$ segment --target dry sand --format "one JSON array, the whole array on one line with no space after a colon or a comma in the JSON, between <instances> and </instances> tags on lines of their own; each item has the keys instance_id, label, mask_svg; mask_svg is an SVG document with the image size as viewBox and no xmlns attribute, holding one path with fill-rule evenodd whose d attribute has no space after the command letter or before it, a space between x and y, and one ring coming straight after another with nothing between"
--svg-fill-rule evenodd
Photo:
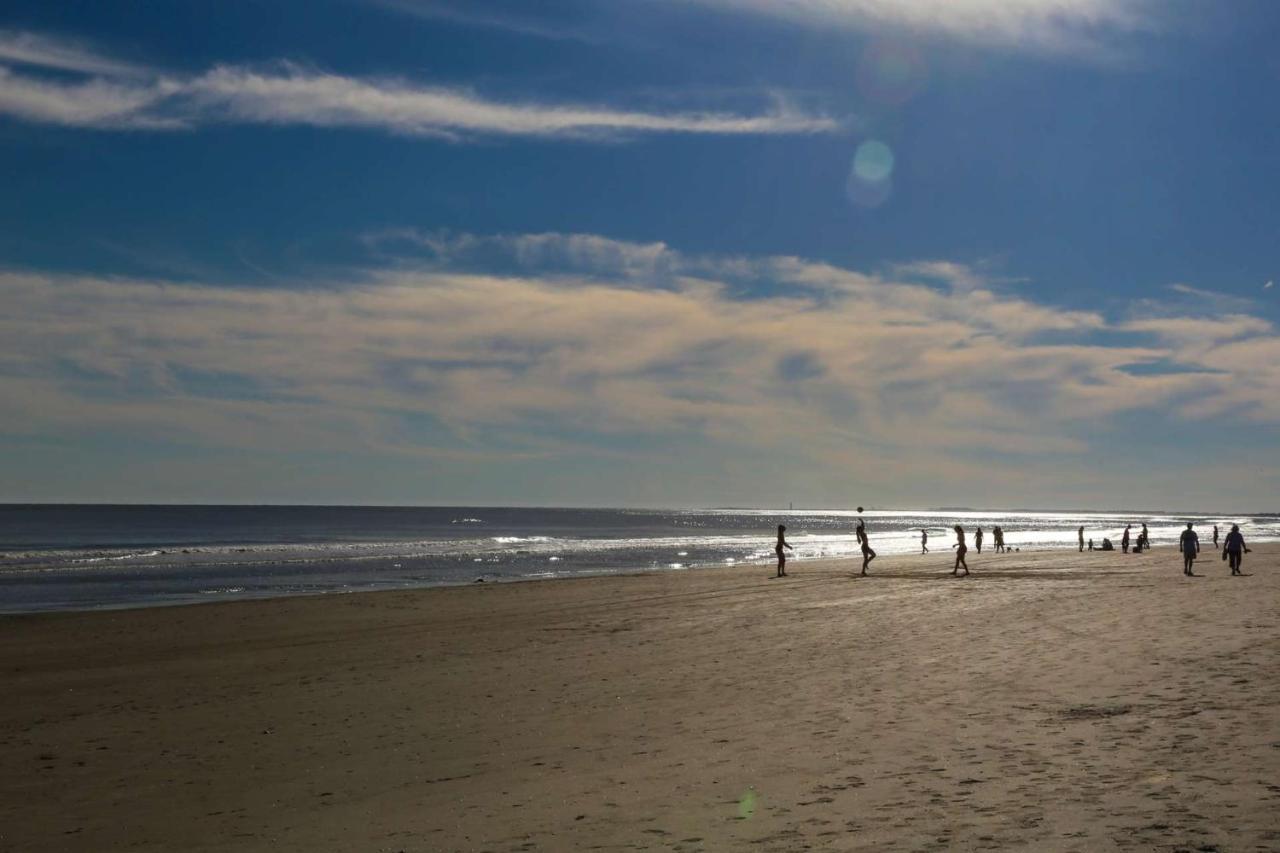
<instances>
[{"instance_id":1,"label":"dry sand","mask_svg":"<svg viewBox=\"0 0 1280 853\"><path fill-rule=\"evenodd\" d=\"M946 578L950 556L880 558L870 579L852 579L849 564L793 563L794 578L774 581L765 567L112 612L0 617L0 848L7 851L220 850L379 851L478 850L907 850L1005 848L1044 850L1280 850L1280 546L1265 546L1248 555L1245 578L1232 578L1216 557L1200 563L1207 578L1184 579L1178 554L1169 546L1141 556L1066 552L970 556L974 577Z\"/></svg>"}]
</instances>

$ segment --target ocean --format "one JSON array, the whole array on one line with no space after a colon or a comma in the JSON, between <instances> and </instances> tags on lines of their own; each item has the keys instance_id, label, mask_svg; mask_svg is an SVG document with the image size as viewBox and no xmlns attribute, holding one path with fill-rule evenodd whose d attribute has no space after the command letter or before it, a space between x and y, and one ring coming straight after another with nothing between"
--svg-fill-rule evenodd
<instances>
[{"instance_id":1,"label":"ocean","mask_svg":"<svg viewBox=\"0 0 1280 853\"><path fill-rule=\"evenodd\" d=\"M651 571L683 571L715 566L772 564L776 524L786 524L794 562L854 556L859 550L853 534L859 513L854 510L767 510L745 509L663 510L554 508L77 505L0 505L0 612L103 609L380 589L396 589ZM1153 546L1173 547L1187 520L1194 522L1207 548L1214 523L1225 532L1238 523L1248 542L1280 539L1280 515L1232 515L1108 512L1066 512L870 509L862 513L873 547L881 554L919 553L920 529L928 529L933 560L948 569L953 524L961 524L970 536L979 527L1002 526L1008 546L1028 550L1075 547L1078 526L1099 544L1105 535L1118 544L1124 524L1148 523Z\"/></svg>"}]
</instances>

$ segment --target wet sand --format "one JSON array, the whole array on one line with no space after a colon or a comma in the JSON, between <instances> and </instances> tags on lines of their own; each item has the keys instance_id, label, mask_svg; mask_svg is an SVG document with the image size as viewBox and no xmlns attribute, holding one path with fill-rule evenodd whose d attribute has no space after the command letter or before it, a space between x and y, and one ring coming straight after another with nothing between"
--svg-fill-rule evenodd
<instances>
[{"instance_id":1,"label":"wet sand","mask_svg":"<svg viewBox=\"0 0 1280 853\"><path fill-rule=\"evenodd\" d=\"M1238 579L1211 553L1199 565L1206 578L1184 579L1179 555L1169 546L1141 556L1064 551L970 556L971 579L952 580L946 546L929 557L880 557L866 580L851 577L858 563L792 563L793 578L776 580L764 565L634 576L94 613L0 617L0 851L227 850L370 851L667 850L1280 850L1280 545L1256 546Z\"/></svg>"}]
</instances>

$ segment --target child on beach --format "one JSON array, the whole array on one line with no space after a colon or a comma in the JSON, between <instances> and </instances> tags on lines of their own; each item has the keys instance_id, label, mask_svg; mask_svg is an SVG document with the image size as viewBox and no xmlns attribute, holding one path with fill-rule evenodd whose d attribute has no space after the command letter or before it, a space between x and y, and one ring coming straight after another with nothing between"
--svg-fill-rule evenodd
<instances>
[{"instance_id":1,"label":"child on beach","mask_svg":"<svg viewBox=\"0 0 1280 853\"><path fill-rule=\"evenodd\" d=\"M1194 576L1193 569L1193 563L1200 550L1198 536L1193 528L1193 523L1188 522L1186 530L1182 532L1179 543L1184 559L1184 576Z\"/></svg>"},{"instance_id":2,"label":"child on beach","mask_svg":"<svg viewBox=\"0 0 1280 853\"><path fill-rule=\"evenodd\" d=\"M1223 559L1229 561L1232 576L1242 576L1240 569L1242 560L1242 554L1251 552L1247 547L1238 525L1232 525L1231 530L1226 537L1224 542Z\"/></svg>"},{"instance_id":3,"label":"child on beach","mask_svg":"<svg viewBox=\"0 0 1280 853\"><path fill-rule=\"evenodd\" d=\"M778 525L777 532L777 543L775 547L775 551L777 558L777 572L776 577L786 577L785 566L786 559L784 549L795 550L785 540L784 534L786 529L785 525Z\"/></svg>"},{"instance_id":4,"label":"child on beach","mask_svg":"<svg viewBox=\"0 0 1280 853\"><path fill-rule=\"evenodd\" d=\"M965 539L965 534L963 528L958 524L953 527L959 541L952 547L956 549L956 559L952 574L957 576L960 566L964 567L965 577L970 574L965 557L967 550Z\"/></svg>"}]
</instances>

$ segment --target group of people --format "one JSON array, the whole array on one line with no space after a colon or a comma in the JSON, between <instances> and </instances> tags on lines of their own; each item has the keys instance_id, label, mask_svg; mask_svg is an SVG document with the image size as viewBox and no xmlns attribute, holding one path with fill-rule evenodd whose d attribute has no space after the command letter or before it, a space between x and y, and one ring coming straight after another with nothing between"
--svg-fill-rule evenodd
<instances>
[{"instance_id":1,"label":"group of people","mask_svg":"<svg viewBox=\"0 0 1280 853\"><path fill-rule=\"evenodd\" d=\"M1242 576L1241 566L1243 554L1250 553L1238 525L1233 524L1223 543L1222 560L1228 562L1232 576ZM1201 551L1198 534L1194 530L1193 523L1188 522L1185 530L1180 534L1179 549L1183 555L1185 576L1194 576L1193 569L1194 561ZM1213 543L1216 551L1219 539L1219 528L1214 524L1213 533Z\"/></svg>"},{"instance_id":2,"label":"group of people","mask_svg":"<svg viewBox=\"0 0 1280 853\"><path fill-rule=\"evenodd\" d=\"M1232 576L1241 576L1242 555L1251 551L1246 546L1238 525L1233 525L1223 544L1222 559L1229 562ZM1184 558L1184 575L1193 577L1192 566L1200 552L1199 537L1189 521L1179 540L1179 548ZM1122 553L1130 553L1131 543L1135 554L1151 548L1147 526L1144 522L1135 539L1131 537L1132 525L1126 525L1121 538ZM953 527L957 540L953 547L956 553L952 575L957 576L963 568L963 577L970 574L966 559L967 552L966 535L963 527L958 524ZM861 575L866 576L871 562L877 555L869 544L864 521L860 516L854 533L863 557ZM777 559L777 577L785 577L786 550L794 550L785 539L786 526L780 524L777 528L777 542L775 548ZM992 536L997 553L1009 552L1001 526L992 526ZM984 537L983 528L977 527L974 534L974 546L981 554ZM921 554L928 554L928 530L921 529ZM1085 551L1085 528L1081 526L1077 530L1079 551ZM1104 537L1100 550L1115 551L1110 539ZM1219 527L1213 526L1213 543L1216 551L1219 540ZM1095 550L1093 539L1088 539L1088 550Z\"/></svg>"}]
</instances>

